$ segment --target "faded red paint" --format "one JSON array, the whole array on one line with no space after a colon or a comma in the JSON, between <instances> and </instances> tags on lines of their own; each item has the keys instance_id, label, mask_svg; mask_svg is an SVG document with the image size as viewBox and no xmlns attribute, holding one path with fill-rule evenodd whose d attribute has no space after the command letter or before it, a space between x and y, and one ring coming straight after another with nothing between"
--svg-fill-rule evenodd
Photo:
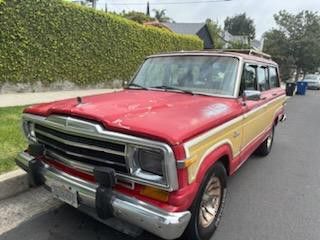
<instances>
[{"instance_id":1,"label":"faded red paint","mask_svg":"<svg viewBox=\"0 0 320 240\"><path fill-rule=\"evenodd\" d=\"M171 145L177 145L197 135L223 123L241 114L242 110L239 101L235 99L197 95L191 95L179 93L158 91L134 90L123 90L123 91L86 97L83 97L83 104L78 104L76 98L37 105L25 109L25 113L30 113L45 116L52 114L62 114L89 119L102 123L107 129L158 140L164 141ZM224 105L226 109L218 113L209 113L215 104Z\"/></svg>"},{"instance_id":2,"label":"faded red paint","mask_svg":"<svg viewBox=\"0 0 320 240\"><path fill-rule=\"evenodd\" d=\"M52 114L59 114L94 120L101 123L107 129L133 135L166 142L171 145L177 160L185 159L185 153L182 144L188 140L198 135L224 123L258 106L249 104L245 109L242 105L241 99L237 99L196 95L192 95L170 92L159 91L131 90L117 92L86 97L82 98L82 104L78 104L76 98L49 103L39 104L26 108L24 112L44 116ZM248 157L269 134L266 133L247 147L240 155L233 159L229 145L222 146L207 157L201 166L196 179L192 184L188 184L188 174L186 169L178 169L179 190L170 193L168 203L162 202L140 195L141 185L137 184L133 190L116 185L116 190L172 212L185 210L190 207L196 195L207 170L222 156L230 156L229 174L235 172ZM51 165L74 176L91 181L95 181L92 175L80 172L55 161L46 161ZM268 101L284 93L282 89L278 88L265 93ZM277 115L283 114L282 109ZM260 104L265 103L261 100Z\"/></svg>"}]
</instances>

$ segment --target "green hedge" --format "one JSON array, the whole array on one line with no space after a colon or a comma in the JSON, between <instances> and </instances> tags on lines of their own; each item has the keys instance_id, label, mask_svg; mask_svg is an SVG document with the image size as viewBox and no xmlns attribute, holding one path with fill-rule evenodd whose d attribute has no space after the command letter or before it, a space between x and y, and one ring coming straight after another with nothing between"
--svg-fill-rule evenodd
<instances>
[{"instance_id":1,"label":"green hedge","mask_svg":"<svg viewBox=\"0 0 320 240\"><path fill-rule=\"evenodd\" d=\"M201 40L194 36L183 36L152 27L146 27L117 16L59 0L0 0L0 87L4 82L17 83L33 83L37 81L48 83L67 80L80 85L93 84L115 79L126 80L130 78L146 55L157 53L178 50L189 50L202 49L203 44Z\"/></svg>"}]
</instances>

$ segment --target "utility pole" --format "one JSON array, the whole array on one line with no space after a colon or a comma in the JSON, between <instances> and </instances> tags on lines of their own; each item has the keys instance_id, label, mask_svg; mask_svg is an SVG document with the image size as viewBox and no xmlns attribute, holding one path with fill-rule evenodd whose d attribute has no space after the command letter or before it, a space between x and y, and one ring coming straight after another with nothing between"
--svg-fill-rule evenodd
<instances>
[{"instance_id":1,"label":"utility pole","mask_svg":"<svg viewBox=\"0 0 320 240\"><path fill-rule=\"evenodd\" d=\"M106 2L105 4L105 11L107 14L108 11L108 7Z\"/></svg>"},{"instance_id":2,"label":"utility pole","mask_svg":"<svg viewBox=\"0 0 320 240\"><path fill-rule=\"evenodd\" d=\"M150 9L149 2L148 0L147 5L146 15L150 17Z\"/></svg>"},{"instance_id":3,"label":"utility pole","mask_svg":"<svg viewBox=\"0 0 320 240\"><path fill-rule=\"evenodd\" d=\"M96 6L97 0L92 0L92 8L96 9Z\"/></svg>"}]
</instances>

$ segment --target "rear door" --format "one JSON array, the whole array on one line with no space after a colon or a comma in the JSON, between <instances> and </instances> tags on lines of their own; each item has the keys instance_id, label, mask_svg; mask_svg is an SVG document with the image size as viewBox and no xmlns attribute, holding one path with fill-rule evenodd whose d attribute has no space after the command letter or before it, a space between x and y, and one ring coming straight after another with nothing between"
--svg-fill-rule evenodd
<instances>
[{"instance_id":1,"label":"rear door","mask_svg":"<svg viewBox=\"0 0 320 240\"><path fill-rule=\"evenodd\" d=\"M280 81L277 67L273 66L267 66L269 90L265 91L265 93L264 97L266 97L267 101L265 105L265 120L267 121L266 130L266 131L270 130L273 125L277 115L278 115L280 111L283 111L284 104L285 100L285 96L284 91L280 86Z\"/></svg>"},{"instance_id":2,"label":"rear door","mask_svg":"<svg viewBox=\"0 0 320 240\"><path fill-rule=\"evenodd\" d=\"M242 161L247 159L254 149L253 148L266 129L270 122L269 118L266 118L266 106L272 95L269 91L270 88L268 78L268 66L262 66L257 64L247 63L244 67L242 79L242 91L247 90L257 90L261 91L261 99L256 101L246 101L246 105L244 107L244 115L242 127L243 127L243 132L241 148L241 157Z\"/></svg>"},{"instance_id":3,"label":"rear door","mask_svg":"<svg viewBox=\"0 0 320 240\"><path fill-rule=\"evenodd\" d=\"M258 135L262 128L260 120L260 113L256 111L258 111L259 107L263 104L263 100L257 101L246 101L246 105L244 107L243 131L242 143L241 146L242 150ZM258 65L249 63L247 63L244 67L242 78L242 90L258 90Z\"/></svg>"}]
</instances>

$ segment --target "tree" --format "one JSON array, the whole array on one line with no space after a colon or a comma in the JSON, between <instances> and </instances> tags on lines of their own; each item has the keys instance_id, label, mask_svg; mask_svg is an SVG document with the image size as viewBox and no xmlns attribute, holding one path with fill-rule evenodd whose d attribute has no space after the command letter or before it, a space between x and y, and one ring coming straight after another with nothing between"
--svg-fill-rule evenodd
<instances>
[{"instance_id":1,"label":"tree","mask_svg":"<svg viewBox=\"0 0 320 240\"><path fill-rule=\"evenodd\" d=\"M263 39L264 37L264 52L265 52L271 55L274 61L275 61L279 64L281 76L283 80L289 80L292 74L292 69L295 68L294 63L294 61L291 55L290 56L290 51L287 44L288 42L288 37L281 31L276 29L272 29L264 34Z\"/></svg>"},{"instance_id":2,"label":"tree","mask_svg":"<svg viewBox=\"0 0 320 240\"><path fill-rule=\"evenodd\" d=\"M214 48L216 49L222 49L224 44L222 39L221 36L222 31L220 26L215 22L211 19L207 19L206 22L207 27L210 35L213 42Z\"/></svg>"},{"instance_id":3,"label":"tree","mask_svg":"<svg viewBox=\"0 0 320 240\"><path fill-rule=\"evenodd\" d=\"M172 19L168 17L166 15L166 9L156 10L158 9L153 9L153 10L155 13L155 19L159 21L160 22L168 22Z\"/></svg>"},{"instance_id":4,"label":"tree","mask_svg":"<svg viewBox=\"0 0 320 240\"><path fill-rule=\"evenodd\" d=\"M227 17L224 22L224 29L230 33L230 34L234 35L249 36L250 39L254 39L255 37L255 28L254 21L250 18L246 16L246 12L242 14L236 15L230 18L231 17Z\"/></svg>"},{"instance_id":5,"label":"tree","mask_svg":"<svg viewBox=\"0 0 320 240\"><path fill-rule=\"evenodd\" d=\"M142 12L133 11L127 12L124 11L119 15L130 20L137 22L141 24L145 22L154 21L155 19L149 16Z\"/></svg>"},{"instance_id":6,"label":"tree","mask_svg":"<svg viewBox=\"0 0 320 240\"><path fill-rule=\"evenodd\" d=\"M278 29L270 31L265 34L265 45L264 50L277 58L282 66L293 66L296 70L297 73L303 72L304 73L316 71L316 70L320 65L320 17L316 12L308 11L302 11L297 14L291 14L286 11L281 11L273 16L278 26Z\"/></svg>"}]
</instances>

